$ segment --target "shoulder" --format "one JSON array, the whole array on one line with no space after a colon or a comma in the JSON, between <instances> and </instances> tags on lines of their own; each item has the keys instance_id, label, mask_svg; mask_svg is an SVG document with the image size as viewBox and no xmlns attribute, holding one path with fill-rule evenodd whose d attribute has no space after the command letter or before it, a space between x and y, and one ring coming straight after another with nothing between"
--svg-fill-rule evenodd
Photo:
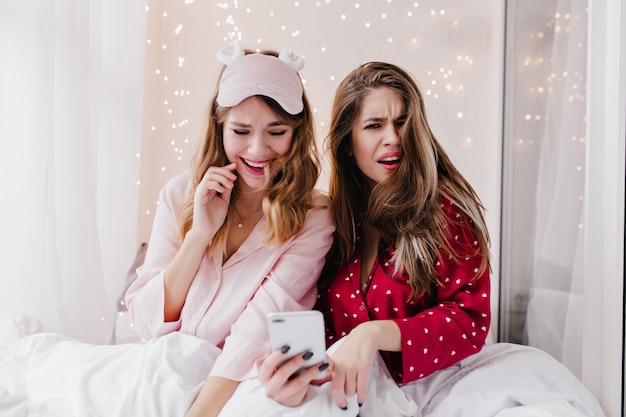
<instances>
[{"instance_id":1,"label":"shoulder","mask_svg":"<svg viewBox=\"0 0 626 417\"><path fill-rule=\"evenodd\" d=\"M468 228L472 228L470 219L464 212L461 208L445 196L442 195L440 198L440 203L443 214L447 224L448 228L459 228L463 229Z\"/></svg>"},{"instance_id":2,"label":"shoulder","mask_svg":"<svg viewBox=\"0 0 626 417\"><path fill-rule=\"evenodd\" d=\"M334 222L331 207L331 201L328 195L320 190L316 189L311 192L310 207L306 216L305 227L312 227L319 228L327 226L332 226L334 229Z\"/></svg>"},{"instance_id":3,"label":"shoulder","mask_svg":"<svg viewBox=\"0 0 626 417\"><path fill-rule=\"evenodd\" d=\"M440 205L446 217L451 218L460 218L461 214L461 210L446 197L442 195L440 198Z\"/></svg>"},{"instance_id":4,"label":"shoulder","mask_svg":"<svg viewBox=\"0 0 626 417\"><path fill-rule=\"evenodd\" d=\"M330 209L330 198L327 193L319 189L314 189L311 194L311 204L313 208L319 208Z\"/></svg>"},{"instance_id":5,"label":"shoulder","mask_svg":"<svg viewBox=\"0 0 626 417\"><path fill-rule=\"evenodd\" d=\"M180 202L184 200L194 188L194 180L193 171L187 170L169 179L163 187L161 191L161 198L171 202Z\"/></svg>"},{"instance_id":6,"label":"shoulder","mask_svg":"<svg viewBox=\"0 0 626 417\"><path fill-rule=\"evenodd\" d=\"M193 170L187 170L174 176L167 181L164 187L164 189L168 190L172 190L183 189L187 190L193 187Z\"/></svg>"},{"instance_id":7,"label":"shoulder","mask_svg":"<svg viewBox=\"0 0 626 417\"><path fill-rule=\"evenodd\" d=\"M446 238L449 244L457 250L461 247L469 246L473 247L477 237L473 223L469 217L461 208L444 196L441 196L441 207L444 215L445 223L444 229L446 234Z\"/></svg>"}]
</instances>

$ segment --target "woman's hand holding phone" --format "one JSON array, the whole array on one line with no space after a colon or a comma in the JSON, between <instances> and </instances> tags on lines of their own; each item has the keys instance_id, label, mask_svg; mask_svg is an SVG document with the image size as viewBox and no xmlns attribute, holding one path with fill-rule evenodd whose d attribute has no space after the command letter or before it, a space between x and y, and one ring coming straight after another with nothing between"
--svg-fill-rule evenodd
<instances>
[{"instance_id":1,"label":"woman's hand holding phone","mask_svg":"<svg viewBox=\"0 0 626 417\"><path fill-rule=\"evenodd\" d=\"M330 379L330 373L325 371L331 366L325 354L324 330L323 315L318 311L310 311L273 313L268 316L268 325L271 344L274 350L264 361L260 369L259 376L261 382L265 387L267 395L282 404L292 407L301 404L305 397L310 384L320 384Z\"/></svg>"},{"instance_id":2,"label":"woman's hand holding phone","mask_svg":"<svg viewBox=\"0 0 626 417\"><path fill-rule=\"evenodd\" d=\"M290 352L286 349L278 349L271 353L264 361L260 369L259 377L266 390L266 395L280 403L287 406L292 407L300 405L304 400L310 384L322 384L330 379L330 373L326 372L330 365L329 361L312 363L309 352L301 352L285 362L285 358Z\"/></svg>"}]
</instances>

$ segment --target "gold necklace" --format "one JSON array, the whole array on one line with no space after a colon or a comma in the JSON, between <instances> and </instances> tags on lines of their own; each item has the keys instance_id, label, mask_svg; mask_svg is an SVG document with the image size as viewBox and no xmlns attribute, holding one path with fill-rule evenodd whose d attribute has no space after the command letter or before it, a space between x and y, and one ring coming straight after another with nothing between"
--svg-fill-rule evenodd
<instances>
[{"instance_id":1,"label":"gold necklace","mask_svg":"<svg viewBox=\"0 0 626 417\"><path fill-rule=\"evenodd\" d=\"M262 206L261 204L254 212L244 218L242 218L238 210L236 205L233 205L234 208L237 215L239 219L239 224L238 222L237 226L239 229L243 228L243 225L244 221L248 219L254 215L261 210Z\"/></svg>"}]
</instances>

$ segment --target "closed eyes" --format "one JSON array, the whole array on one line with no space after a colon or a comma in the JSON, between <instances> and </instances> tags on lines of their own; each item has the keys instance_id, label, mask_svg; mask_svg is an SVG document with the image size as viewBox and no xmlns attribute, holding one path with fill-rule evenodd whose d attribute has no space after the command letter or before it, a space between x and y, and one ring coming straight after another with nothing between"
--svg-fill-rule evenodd
<instances>
[{"instance_id":1,"label":"closed eyes","mask_svg":"<svg viewBox=\"0 0 626 417\"><path fill-rule=\"evenodd\" d=\"M232 129L233 133L238 136L245 136L251 133L247 130L236 129ZM268 132L269 135L274 136L282 136L286 134L288 130L281 130L277 131L272 131Z\"/></svg>"}]
</instances>

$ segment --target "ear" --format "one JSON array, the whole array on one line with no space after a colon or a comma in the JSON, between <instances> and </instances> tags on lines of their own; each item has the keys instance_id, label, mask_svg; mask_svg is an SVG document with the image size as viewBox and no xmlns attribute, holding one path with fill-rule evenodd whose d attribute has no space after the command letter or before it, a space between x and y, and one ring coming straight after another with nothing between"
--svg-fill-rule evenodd
<instances>
[{"instance_id":1,"label":"ear","mask_svg":"<svg viewBox=\"0 0 626 417\"><path fill-rule=\"evenodd\" d=\"M235 60L245 55L245 51L240 41L236 40L233 40L216 53L217 59L224 64L228 66Z\"/></svg>"},{"instance_id":2,"label":"ear","mask_svg":"<svg viewBox=\"0 0 626 417\"><path fill-rule=\"evenodd\" d=\"M279 55L279 59L286 63L293 69L297 72L301 70L304 66L304 59L291 51L287 50L282 50Z\"/></svg>"}]
</instances>

